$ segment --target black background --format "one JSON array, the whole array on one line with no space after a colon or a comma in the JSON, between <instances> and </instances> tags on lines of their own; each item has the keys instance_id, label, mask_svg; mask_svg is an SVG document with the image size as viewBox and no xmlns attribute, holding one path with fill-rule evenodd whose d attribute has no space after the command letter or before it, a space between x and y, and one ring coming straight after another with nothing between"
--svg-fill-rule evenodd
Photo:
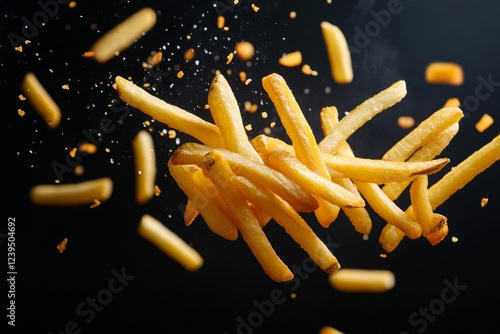
<instances>
[{"instance_id":1,"label":"black background","mask_svg":"<svg viewBox=\"0 0 500 334\"><path fill-rule=\"evenodd\" d=\"M273 135L287 140L273 107L259 82L262 77L275 71L285 77L320 141L321 137L318 114L322 106L336 105L341 112L348 111L367 98L400 79L406 80L409 95L400 103L379 115L348 140L359 157L378 158L408 131L397 127L397 117L410 114L419 123L453 97L469 102L481 83L480 77L500 83L500 46L498 41L500 5L497 1L400 1L401 13L392 14L386 28L379 25L361 45L357 31L376 26L373 13L388 9L386 1L314 1L258 1L259 13L253 12L250 1L240 0L239 5L207 1L78 1L75 9L61 4L53 16L30 37L22 52L15 51L7 37L10 32L22 36L23 17L30 21L43 9L37 2L1 1L0 113L3 179L2 226L0 233L6 233L8 217L16 218L16 329L18 333L63 333L68 322L74 321L82 333L238 333L238 318L248 320L257 310L254 303L269 299L272 291L281 291L283 303L274 306L258 325L239 333L316 333L327 324L347 333L499 333L498 249L498 166L494 165L437 209L448 217L450 232L445 240L432 248L425 239L405 240L385 260L377 237L385 223L371 211L374 225L369 240L363 240L343 214L327 229L320 228L313 215L304 215L321 238L335 244L334 252L343 267L385 269L394 271L397 286L385 294L350 294L338 292L329 286L326 274L316 269L299 279L300 286L273 282L264 273L242 240L229 242L213 234L199 217L189 228L183 225L181 210L186 198L168 174L166 163L173 150L191 138L178 132L179 142L159 134L168 126L155 122L151 123L158 163L157 183L163 193L145 205L135 205L131 140L149 118L134 108L121 125L109 105L124 107L111 85L115 76L131 77L136 83L150 82L150 93L210 120L209 111L202 109L207 100L207 89L216 69L226 75L242 107L247 100L260 105L256 114L243 113L244 123L254 126L248 137L258 135L272 121L278 122ZM82 158L83 176L65 173L62 181L67 183L107 176L114 180L113 196L94 210L86 206L62 208L32 206L28 196L31 186L56 181L52 162L64 163L69 151L85 138L82 131L96 129L105 116L113 120L114 131L103 135L96 154ZM157 25L133 46L104 65L82 56L99 36L143 6L150 6L159 12ZM431 178L431 183L499 133L498 123L480 134L473 127L483 113L498 115L500 87L494 86L489 97L480 101L478 107L465 106L459 132L442 155L452 159L448 167ZM192 245L204 258L205 264L198 272L187 272L136 233L137 225L143 213L154 216ZM350 85L337 85L332 80L320 28L323 19L341 27L350 45L358 48L352 55L355 79ZM60 106L63 116L60 127L49 130L28 102L19 100L19 83L26 71L33 71ZM76 312L77 306L107 288L114 270L135 277L92 320ZM431 61L455 61L464 67L465 83L458 87L427 84L424 79L425 66ZM264 229L280 257L291 267L307 264L307 255L274 223ZM411 323L408 318L421 307L438 306L446 280L467 287L433 319ZM304 61L320 74L316 77L303 75L299 68L283 68L276 62L283 53L302 50ZM225 57L241 39L254 43L257 53L249 66L236 58L227 66ZM163 62L151 72L141 67L152 51L163 51ZM223 10L229 31L217 30L216 17ZM193 46L197 62L184 62L183 51ZM248 86L239 81L237 73L243 69L253 80ZM68 238L68 249L61 255L55 247L64 237ZM173 67L180 66L186 76L178 80ZM403 207L408 204L407 192L397 202ZM7 254L6 239L1 239L2 254ZM480 198L489 197L489 203L481 209ZM293 21L288 15L293 9L298 15ZM261 118L261 111L269 112L268 119ZM18 115L18 108L27 112L23 118ZM7 299L1 308L6 314ZM2 327L8 320L3 314Z\"/></svg>"}]
</instances>

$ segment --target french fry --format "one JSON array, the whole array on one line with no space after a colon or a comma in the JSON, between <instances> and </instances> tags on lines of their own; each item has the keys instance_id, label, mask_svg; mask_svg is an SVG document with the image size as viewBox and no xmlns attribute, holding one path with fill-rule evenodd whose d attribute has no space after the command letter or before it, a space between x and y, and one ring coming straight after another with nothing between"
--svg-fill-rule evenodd
<instances>
[{"instance_id":1,"label":"french fry","mask_svg":"<svg viewBox=\"0 0 500 334\"><path fill-rule=\"evenodd\" d=\"M383 155L382 160L399 161L404 161L410 157L411 155L434 135L444 130L460 120L463 116L463 111L456 107L446 107L438 110L423 121L413 130L394 145Z\"/></svg>"},{"instance_id":2,"label":"french fry","mask_svg":"<svg viewBox=\"0 0 500 334\"><path fill-rule=\"evenodd\" d=\"M475 127L477 131L481 133L487 130L494 122L494 120L492 116L486 113L484 113L480 119L476 122Z\"/></svg>"},{"instance_id":3,"label":"french fry","mask_svg":"<svg viewBox=\"0 0 500 334\"><path fill-rule=\"evenodd\" d=\"M186 205L184 211L184 222L186 226L190 226L197 216L198 216L199 212L196 208L193 202L189 199L186 201Z\"/></svg>"},{"instance_id":4,"label":"french fry","mask_svg":"<svg viewBox=\"0 0 500 334\"><path fill-rule=\"evenodd\" d=\"M294 67L299 66L302 62L302 53L299 51L295 51L284 55L278 59L278 63L283 66L288 67Z\"/></svg>"},{"instance_id":5,"label":"french fry","mask_svg":"<svg viewBox=\"0 0 500 334\"><path fill-rule=\"evenodd\" d=\"M391 86L372 97L366 100L355 108L347 115L343 117L333 131L332 131L317 144L322 152L334 154L342 143L346 141L351 135L363 125L375 116L384 110L392 106L402 100L407 94L405 81L401 80L391 85Z\"/></svg>"},{"instance_id":6,"label":"french fry","mask_svg":"<svg viewBox=\"0 0 500 334\"><path fill-rule=\"evenodd\" d=\"M342 31L336 26L324 20L320 25L327 52L331 70L332 77L336 83L343 84L351 83L353 79L353 71L350 51L345 37Z\"/></svg>"},{"instance_id":7,"label":"french fry","mask_svg":"<svg viewBox=\"0 0 500 334\"><path fill-rule=\"evenodd\" d=\"M150 200L154 195L154 190L156 174L156 158L153 139L147 130L140 130L132 140L132 144L134 156L135 178L135 199L138 204L144 204Z\"/></svg>"},{"instance_id":8,"label":"french fry","mask_svg":"<svg viewBox=\"0 0 500 334\"><path fill-rule=\"evenodd\" d=\"M59 206L75 206L79 205L90 204L94 202L94 200L103 201L108 200L112 193L113 187L113 181L109 178L105 177L76 183L60 184L50 185L52 184L38 185L31 188L30 193L31 202L36 205Z\"/></svg>"},{"instance_id":9,"label":"french fry","mask_svg":"<svg viewBox=\"0 0 500 334\"><path fill-rule=\"evenodd\" d=\"M204 262L202 256L193 248L189 245L176 234L150 215L143 215L138 226L138 234L150 242L189 271L195 271L201 268Z\"/></svg>"},{"instance_id":10,"label":"french fry","mask_svg":"<svg viewBox=\"0 0 500 334\"><path fill-rule=\"evenodd\" d=\"M50 128L54 129L60 124L61 116L61 112L59 107L46 90L35 75L34 73L28 72L24 77L21 83L21 89L24 94L30 103Z\"/></svg>"},{"instance_id":11,"label":"french fry","mask_svg":"<svg viewBox=\"0 0 500 334\"><path fill-rule=\"evenodd\" d=\"M246 243L262 267L265 273L273 280L279 282L288 281L293 278L293 274L278 256L272 247L248 204L246 200L236 187L231 186L230 181L235 175L231 169L230 165L221 153L217 151L212 151L203 157L203 169L215 185L219 191L236 218L237 227Z\"/></svg>"},{"instance_id":12,"label":"french fry","mask_svg":"<svg viewBox=\"0 0 500 334\"><path fill-rule=\"evenodd\" d=\"M327 179L313 172L297 159L286 152L282 150L275 150L268 155L269 163L271 167L279 171L298 184L305 190L338 206L343 207L364 207L365 203L361 197L356 195Z\"/></svg>"},{"instance_id":13,"label":"french fry","mask_svg":"<svg viewBox=\"0 0 500 334\"><path fill-rule=\"evenodd\" d=\"M224 140L226 149L243 155L248 158L257 162L262 162L260 157L250 143L244 127L238 103L228 82L222 74L218 74L214 78L211 83L208 94L208 104L213 118Z\"/></svg>"},{"instance_id":14,"label":"french fry","mask_svg":"<svg viewBox=\"0 0 500 334\"><path fill-rule=\"evenodd\" d=\"M208 226L213 232L227 240L236 240L238 236L238 232L234 222L234 218L228 209L226 210L214 200L216 194L209 196L206 193L207 186L203 184L201 180L193 178L193 176L199 168L192 166L176 165L172 164L170 159L168 163L168 167L171 174L179 186L194 205Z\"/></svg>"},{"instance_id":15,"label":"french fry","mask_svg":"<svg viewBox=\"0 0 500 334\"><path fill-rule=\"evenodd\" d=\"M239 176L243 176L268 189L282 198L290 204L293 208L299 212L310 212L316 209L318 205L314 197L305 191L301 187L279 172L263 164L255 162L246 158L239 154L225 150L219 149L224 155L234 172ZM212 148L196 143L185 143L175 151L171 159L172 164L195 164L201 167L203 156L209 152Z\"/></svg>"},{"instance_id":16,"label":"french fry","mask_svg":"<svg viewBox=\"0 0 500 334\"><path fill-rule=\"evenodd\" d=\"M156 23L156 12L151 8L143 8L132 15L107 32L102 36L92 45L90 49L94 54L94 59L100 63L105 63L114 57L117 53L121 52L129 47L137 40L153 28Z\"/></svg>"},{"instance_id":17,"label":"french fry","mask_svg":"<svg viewBox=\"0 0 500 334\"><path fill-rule=\"evenodd\" d=\"M392 271L386 270L353 269L349 268L343 268L328 277L330 285L337 290L344 292L382 293L391 290L395 285L395 277Z\"/></svg>"},{"instance_id":18,"label":"french fry","mask_svg":"<svg viewBox=\"0 0 500 334\"><path fill-rule=\"evenodd\" d=\"M345 333L338 330L330 326L324 326L320 329L319 334L345 334Z\"/></svg>"},{"instance_id":19,"label":"french fry","mask_svg":"<svg viewBox=\"0 0 500 334\"><path fill-rule=\"evenodd\" d=\"M160 122L194 137L209 146L221 148L225 147L225 143L217 126L204 120L197 116L185 110L170 104L150 94L140 87L123 77L117 76L115 80L120 99Z\"/></svg>"},{"instance_id":20,"label":"french fry","mask_svg":"<svg viewBox=\"0 0 500 334\"><path fill-rule=\"evenodd\" d=\"M331 181L330 175L319 150L313 132L294 96L282 76L275 73L262 78L262 84L276 108L285 129L292 142L293 147L297 158L311 170L326 179ZM338 215L340 208L337 206L320 198L315 198L318 202L319 206L315 213L319 223L324 227L328 227L333 220L335 220Z\"/></svg>"},{"instance_id":21,"label":"french fry","mask_svg":"<svg viewBox=\"0 0 500 334\"><path fill-rule=\"evenodd\" d=\"M232 178L232 182L249 201L259 207L266 212L279 224L283 227L286 231L308 254L311 258L321 269L330 274L338 270L340 266L336 258L322 241L317 236L302 217L287 203L269 191L258 186L246 179L241 177Z\"/></svg>"},{"instance_id":22,"label":"french fry","mask_svg":"<svg viewBox=\"0 0 500 334\"><path fill-rule=\"evenodd\" d=\"M412 209L412 213L415 218L422 228L422 234L425 238L428 235L433 227L432 225L433 221L433 212L428 193L428 180L427 176L418 176L412 183L410 189L410 198L413 210Z\"/></svg>"},{"instance_id":23,"label":"french fry","mask_svg":"<svg viewBox=\"0 0 500 334\"><path fill-rule=\"evenodd\" d=\"M431 84L441 84L457 86L463 84L464 79L464 75L462 67L458 63L444 62L431 62L427 67L425 73L425 77L427 82Z\"/></svg>"}]
</instances>

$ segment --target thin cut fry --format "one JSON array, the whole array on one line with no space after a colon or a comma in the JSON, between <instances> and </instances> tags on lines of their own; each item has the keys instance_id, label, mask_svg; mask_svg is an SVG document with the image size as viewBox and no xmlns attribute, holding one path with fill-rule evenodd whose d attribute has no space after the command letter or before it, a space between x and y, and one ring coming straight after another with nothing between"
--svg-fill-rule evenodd
<instances>
[{"instance_id":1,"label":"thin cut fry","mask_svg":"<svg viewBox=\"0 0 500 334\"><path fill-rule=\"evenodd\" d=\"M160 122L185 133L212 147L225 147L224 141L217 126L204 120L197 116L185 110L170 104L146 92L145 90L124 78L117 76L115 80L120 99Z\"/></svg>"},{"instance_id":2,"label":"thin cut fry","mask_svg":"<svg viewBox=\"0 0 500 334\"><path fill-rule=\"evenodd\" d=\"M339 146L344 142L359 128L379 113L397 103L405 97L407 92L405 81L400 80L374 96L366 100L355 108L347 115L341 119L339 123L332 132L329 133L318 145L321 151L333 154L338 150Z\"/></svg>"},{"instance_id":3,"label":"thin cut fry","mask_svg":"<svg viewBox=\"0 0 500 334\"><path fill-rule=\"evenodd\" d=\"M462 67L458 63L442 62L433 62L428 65L426 69L425 76L427 82L431 84L441 84L452 85L457 86L462 84L464 80L464 76Z\"/></svg>"},{"instance_id":4,"label":"thin cut fry","mask_svg":"<svg viewBox=\"0 0 500 334\"><path fill-rule=\"evenodd\" d=\"M147 130L142 130L137 133L132 142L132 145L134 153L135 175L136 184L135 195L135 199L138 204L144 204L150 200L154 196L154 192L156 173L156 158L153 139Z\"/></svg>"},{"instance_id":5,"label":"thin cut fry","mask_svg":"<svg viewBox=\"0 0 500 334\"><path fill-rule=\"evenodd\" d=\"M188 271L195 271L201 268L204 262L202 256L176 234L150 215L143 215L138 226L138 234L153 244L170 257L176 261Z\"/></svg>"},{"instance_id":6,"label":"thin cut fry","mask_svg":"<svg viewBox=\"0 0 500 334\"><path fill-rule=\"evenodd\" d=\"M329 282L334 289L344 292L382 293L391 290L395 284L395 277L392 271L386 270L378 270L358 269L342 268L337 272L329 276Z\"/></svg>"},{"instance_id":7,"label":"thin cut fry","mask_svg":"<svg viewBox=\"0 0 500 334\"><path fill-rule=\"evenodd\" d=\"M95 198L99 201L106 201L111 196L113 187L113 181L109 178L108 177L85 181L77 183L49 185L38 185L33 187L30 192L30 196L32 203L37 205L58 206L74 206L94 203Z\"/></svg>"},{"instance_id":8,"label":"thin cut fry","mask_svg":"<svg viewBox=\"0 0 500 334\"><path fill-rule=\"evenodd\" d=\"M21 89L33 107L39 114L50 128L54 129L60 124L61 112L59 107L39 81L33 72L28 72L24 77L21 83Z\"/></svg>"},{"instance_id":9,"label":"thin cut fry","mask_svg":"<svg viewBox=\"0 0 500 334\"><path fill-rule=\"evenodd\" d=\"M422 228L422 233L425 238L428 235L433 227L432 225L433 221L433 212L431 204L429 200L428 191L428 180L427 176L418 176L412 183L410 189L410 197L412 205L413 210L412 211L413 215Z\"/></svg>"},{"instance_id":10,"label":"thin cut fry","mask_svg":"<svg viewBox=\"0 0 500 334\"><path fill-rule=\"evenodd\" d=\"M280 117L280 119L287 133L291 140L297 158L311 170L320 176L331 181L330 175L322 157L312 130L294 96L282 76L274 73L263 78L262 84L272 101ZM317 197L319 206L315 213L319 223L324 227L328 227L333 220L338 216L339 207Z\"/></svg>"},{"instance_id":11,"label":"thin cut fry","mask_svg":"<svg viewBox=\"0 0 500 334\"><path fill-rule=\"evenodd\" d=\"M244 156L257 162L262 162L260 157L250 143L244 127L238 103L228 82L222 74L218 74L214 78L211 83L208 95L208 102L211 114L225 142L226 149L244 155Z\"/></svg>"},{"instance_id":12,"label":"thin cut fry","mask_svg":"<svg viewBox=\"0 0 500 334\"><path fill-rule=\"evenodd\" d=\"M492 116L488 114L484 113L481 118L476 122L475 127L477 131L481 133L488 129L494 122L494 120Z\"/></svg>"},{"instance_id":13,"label":"thin cut fry","mask_svg":"<svg viewBox=\"0 0 500 334\"><path fill-rule=\"evenodd\" d=\"M343 84L351 83L353 79L353 71L351 57L348 45L345 37L342 31L336 26L328 22L324 21L320 23L323 37L327 51L328 57L330 64L332 77L336 83Z\"/></svg>"},{"instance_id":14,"label":"thin cut fry","mask_svg":"<svg viewBox=\"0 0 500 334\"><path fill-rule=\"evenodd\" d=\"M206 173L214 183L229 207L236 217L237 227L248 246L268 276L275 281L280 282L291 280L294 275L278 256L272 247L248 204L243 196L236 187L230 186L230 181L235 175L232 171L230 166L221 153L217 151L212 151L203 157L203 168Z\"/></svg>"},{"instance_id":15,"label":"thin cut fry","mask_svg":"<svg viewBox=\"0 0 500 334\"><path fill-rule=\"evenodd\" d=\"M327 247L316 235L303 218L284 201L266 189L263 189L244 178L240 177L236 177L232 181L240 191L248 200L264 210L279 224L283 227L286 231L308 254L311 258L321 269L330 274L338 270L340 266L336 258Z\"/></svg>"},{"instance_id":16,"label":"thin cut fry","mask_svg":"<svg viewBox=\"0 0 500 334\"><path fill-rule=\"evenodd\" d=\"M102 36L91 46L90 50L94 52L94 59L100 63L105 63L114 57L117 53L121 52L129 47L137 40L150 30L151 30L156 23L156 12L150 8L143 8L126 19L117 25Z\"/></svg>"}]
</instances>

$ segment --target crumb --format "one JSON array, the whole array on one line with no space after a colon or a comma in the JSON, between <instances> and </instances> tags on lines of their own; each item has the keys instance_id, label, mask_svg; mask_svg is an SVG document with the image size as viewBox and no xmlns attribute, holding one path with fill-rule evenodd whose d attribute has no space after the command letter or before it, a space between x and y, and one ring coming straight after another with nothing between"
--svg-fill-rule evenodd
<instances>
[{"instance_id":1,"label":"crumb","mask_svg":"<svg viewBox=\"0 0 500 334\"><path fill-rule=\"evenodd\" d=\"M68 239L66 238L65 238L57 245L57 249L58 249L60 253L63 253L65 250L67 246Z\"/></svg>"},{"instance_id":2,"label":"crumb","mask_svg":"<svg viewBox=\"0 0 500 334\"><path fill-rule=\"evenodd\" d=\"M454 236L451 238L452 243L453 242L454 243L458 242L458 238Z\"/></svg>"},{"instance_id":3,"label":"crumb","mask_svg":"<svg viewBox=\"0 0 500 334\"><path fill-rule=\"evenodd\" d=\"M410 116L400 116L398 119L398 126L401 128L406 129L410 128L414 126L415 122L414 118Z\"/></svg>"},{"instance_id":4,"label":"crumb","mask_svg":"<svg viewBox=\"0 0 500 334\"><path fill-rule=\"evenodd\" d=\"M482 198L480 203L481 207L483 207L488 203L489 199L487 198Z\"/></svg>"},{"instance_id":5,"label":"crumb","mask_svg":"<svg viewBox=\"0 0 500 334\"><path fill-rule=\"evenodd\" d=\"M159 185L155 185L154 188L154 192L155 196L159 196L161 193L161 191L159 187L157 186Z\"/></svg>"},{"instance_id":6,"label":"crumb","mask_svg":"<svg viewBox=\"0 0 500 334\"><path fill-rule=\"evenodd\" d=\"M89 207L92 209L98 207L101 203L99 200L95 199L94 198L94 203Z\"/></svg>"}]
</instances>

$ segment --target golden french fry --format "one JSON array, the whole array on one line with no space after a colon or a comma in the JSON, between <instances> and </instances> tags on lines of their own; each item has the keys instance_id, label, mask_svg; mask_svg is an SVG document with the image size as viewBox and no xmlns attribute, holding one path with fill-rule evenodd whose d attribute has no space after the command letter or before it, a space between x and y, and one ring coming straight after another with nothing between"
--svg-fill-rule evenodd
<instances>
[{"instance_id":1,"label":"golden french fry","mask_svg":"<svg viewBox=\"0 0 500 334\"><path fill-rule=\"evenodd\" d=\"M333 154L338 150L339 146L349 138L353 133L379 113L402 100L407 94L405 81L401 80L391 85L391 86L372 97L366 100L355 108L347 115L341 119L337 126L324 139L320 141L318 145L321 151Z\"/></svg>"},{"instance_id":2,"label":"golden french fry","mask_svg":"<svg viewBox=\"0 0 500 334\"><path fill-rule=\"evenodd\" d=\"M281 150L275 150L268 155L269 163L271 167L281 172L308 192L326 200L341 207L364 207L364 202L362 198L335 183L330 180L324 178L313 172L297 159L286 152Z\"/></svg>"},{"instance_id":3,"label":"golden french fry","mask_svg":"<svg viewBox=\"0 0 500 334\"><path fill-rule=\"evenodd\" d=\"M132 140L132 145L134 157L136 187L135 192L135 199L138 204L144 204L150 200L154 195L154 190L156 175L156 157L153 139L147 130L140 130Z\"/></svg>"},{"instance_id":4,"label":"golden french fry","mask_svg":"<svg viewBox=\"0 0 500 334\"><path fill-rule=\"evenodd\" d=\"M156 12L151 8L146 7L140 10L135 13L117 25L102 36L92 45L90 49L93 53L94 59L100 63L104 63L110 60L116 55L129 47L137 40L153 28L156 23Z\"/></svg>"},{"instance_id":5,"label":"golden french fry","mask_svg":"<svg viewBox=\"0 0 500 334\"><path fill-rule=\"evenodd\" d=\"M288 67L294 67L299 66L302 62L302 53L299 51L294 51L284 55L278 59L278 63L283 66Z\"/></svg>"},{"instance_id":6,"label":"golden french fry","mask_svg":"<svg viewBox=\"0 0 500 334\"><path fill-rule=\"evenodd\" d=\"M269 191L258 186L243 177L232 178L232 182L249 201L259 207L266 212L279 224L283 227L286 231L308 254L311 258L321 269L330 274L338 270L340 266L336 258L322 241L317 236L302 217L287 203Z\"/></svg>"},{"instance_id":7,"label":"golden french fry","mask_svg":"<svg viewBox=\"0 0 500 334\"><path fill-rule=\"evenodd\" d=\"M169 159L168 166L169 170L172 176L191 202L192 202L203 218L209 228L218 235L228 240L236 240L238 236L238 232L229 210L226 210L213 199L216 195L208 195L207 184L202 184L202 180L196 179L193 176L198 168L194 168L193 166L173 165Z\"/></svg>"},{"instance_id":8,"label":"golden french fry","mask_svg":"<svg viewBox=\"0 0 500 334\"><path fill-rule=\"evenodd\" d=\"M120 99L160 122L165 124L172 128L179 130L191 136L212 147L225 147L224 141L217 126L204 120L197 116L185 110L170 104L150 94L140 87L123 77L117 76L115 80Z\"/></svg>"},{"instance_id":9,"label":"golden french fry","mask_svg":"<svg viewBox=\"0 0 500 334\"><path fill-rule=\"evenodd\" d=\"M165 226L159 221L149 215L143 215L138 226L138 234L153 244L161 250L167 255L176 261L188 271L195 271L202 267L204 261L200 254L177 235Z\"/></svg>"},{"instance_id":10,"label":"golden french fry","mask_svg":"<svg viewBox=\"0 0 500 334\"><path fill-rule=\"evenodd\" d=\"M58 206L75 206L79 205L90 204L94 202L94 200L105 201L111 196L113 188L113 181L109 178L105 177L76 183L50 185L52 184L40 185L34 186L30 191L30 198L33 204L39 205Z\"/></svg>"},{"instance_id":11,"label":"golden french fry","mask_svg":"<svg viewBox=\"0 0 500 334\"><path fill-rule=\"evenodd\" d=\"M35 75L34 73L28 72L24 77L21 83L21 89L24 94L30 103L51 129L56 128L60 124L61 112L59 107L46 90Z\"/></svg>"},{"instance_id":12,"label":"golden french fry","mask_svg":"<svg viewBox=\"0 0 500 334\"><path fill-rule=\"evenodd\" d=\"M416 151L406 160L407 162L426 161L434 159L437 156L445 149L453 138L457 133L459 129L459 123L457 122L441 132L437 133L420 148ZM392 200L396 200L403 191L407 188L411 181L404 181L402 182L398 182L388 183L383 186L382 189L388 196ZM393 160L396 161L404 161L402 160Z\"/></svg>"},{"instance_id":13,"label":"golden french fry","mask_svg":"<svg viewBox=\"0 0 500 334\"><path fill-rule=\"evenodd\" d=\"M432 246L434 246L445 238L448 233L448 229L447 218L444 216L440 214L434 213L433 216L433 227L430 231L426 238Z\"/></svg>"},{"instance_id":14,"label":"golden french fry","mask_svg":"<svg viewBox=\"0 0 500 334\"><path fill-rule=\"evenodd\" d=\"M210 86L208 96L208 104L213 118L225 142L226 149L243 155L248 158L257 162L262 162L260 157L250 143L244 127L238 103L228 82L222 74L218 74L213 79Z\"/></svg>"},{"instance_id":15,"label":"golden french fry","mask_svg":"<svg viewBox=\"0 0 500 334\"><path fill-rule=\"evenodd\" d=\"M462 67L458 63L445 62L431 62L427 67L425 73L425 78L428 83L433 84L441 84L457 86L462 84L464 80L464 75Z\"/></svg>"},{"instance_id":16,"label":"golden french fry","mask_svg":"<svg viewBox=\"0 0 500 334\"><path fill-rule=\"evenodd\" d=\"M202 168L210 178L219 191L236 218L237 227L247 244L267 275L272 279L278 282L288 281L293 278L293 274L277 255L264 233L246 200L236 187L231 186L231 180L235 175L223 154L217 151L212 151L203 157Z\"/></svg>"},{"instance_id":17,"label":"golden french fry","mask_svg":"<svg viewBox=\"0 0 500 334\"><path fill-rule=\"evenodd\" d=\"M243 176L268 189L282 198L290 204L293 208L299 212L310 212L316 209L318 205L313 196L308 193L293 181L277 171L263 164L257 163L244 157L239 154L225 150L219 149L230 164L236 175ZM185 143L175 151L171 159L173 164L195 164L201 167L203 156L209 152L212 148L196 143Z\"/></svg>"},{"instance_id":18,"label":"golden french fry","mask_svg":"<svg viewBox=\"0 0 500 334\"><path fill-rule=\"evenodd\" d=\"M319 334L345 334L345 333L338 330L330 326L324 326L320 329Z\"/></svg>"},{"instance_id":19,"label":"golden french fry","mask_svg":"<svg viewBox=\"0 0 500 334\"><path fill-rule=\"evenodd\" d=\"M333 288L343 292L354 292L377 293L385 292L392 289L395 284L395 277L392 271L386 270L377 270L343 268L329 276L329 282Z\"/></svg>"},{"instance_id":20,"label":"golden french fry","mask_svg":"<svg viewBox=\"0 0 500 334\"><path fill-rule=\"evenodd\" d=\"M275 73L265 76L262 80L263 86L275 106L281 121L286 131L292 142L296 157L311 170L326 179L331 181L330 175L321 155L313 132L294 96L283 77ZM319 206L315 211L316 216L319 222L322 226L327 227L338 215L340 208L337 206L320 198L316 198Z\"/></svg>"},{"instance_id":21,"label":"golden french fry","mask_svg":"<svg viewBox=\"0 0 500 334\"><path fill-rule=\"evenodd\" d=\"M351 57L348 45L345 37L342 31L336 26L326 21L322 21L320 27L321 25L322 34L326 47L331 70L332 77L336 83L343 84L351 83L353 79L353 71Z\"/></svg>"},{"instance_id":22,"label":"golden french fry","mask_svg":"<svg viewBox=\"0 0 500 334\"><path fill-rule=\"evenodd\" d=\"M198 216L199 212L196 208L193 202L189 199L186 202L186 204L184 212L184 222L186 226L190 226L197 216Z\"/></svg>"},{"instance_id":23,"label":"golden french fry","mask_svg":"<svg viewBox=\"0 0 500 334\"><path fill-rule=\"evenodd\" d=\"M382 160L399 161L404 161L410 157L414 152L432 138L432 136L444 130L460 120L463 116L462 110L456 107L446 107L438 110L423 121L413 130L395 144L383 155Z\"/></svg>"},{"instance_id":24,"label":"golden french fry","mask_svg":"<svg viewBox=\"0 0 500 334\"><path fill-rule=\"evenodd\" d=\"M428 180L427 176L418 176L412 183L410 187L410 196L412 208L413 208L412 213L415 218L422 228L422 233L425 238L433 227L432 225L433 221L433 210L431 204L429 200L428 189Z\"/></svg>"}]
</instances>

